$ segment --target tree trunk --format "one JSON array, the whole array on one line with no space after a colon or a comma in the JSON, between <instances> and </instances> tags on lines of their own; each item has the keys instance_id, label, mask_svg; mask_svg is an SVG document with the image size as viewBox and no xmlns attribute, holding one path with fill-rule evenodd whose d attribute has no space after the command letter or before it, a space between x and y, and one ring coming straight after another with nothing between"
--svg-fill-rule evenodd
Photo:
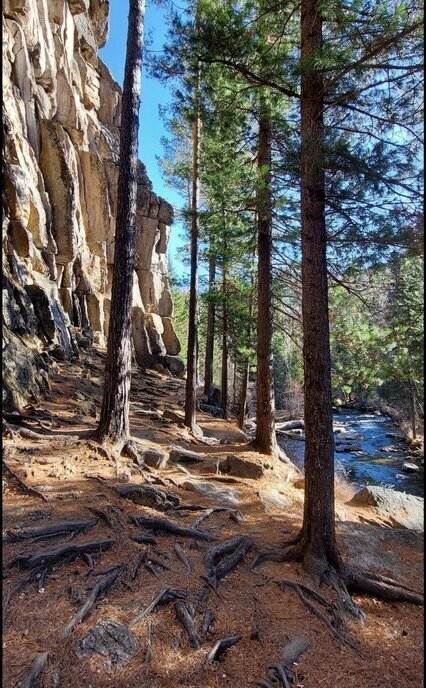
<instances>
[{"instance_id":1,"label":"tree trunk","mask_svg":"<svg viewBox=\"0 0 426 688\"><path fill-rule=\"evenodd\" d=\"M417 424L416 405L416 401L415 388L411 379L409 382L410 407L410 412L412 432L412 439L417 439Z\"/></svg>"},{"instance_id":2,"label":"tree trunk","mask_svg":"<svg viewBox=\"0 0 426 688\"><path fill-rule=\"evenodd\" d=\"M223 309L222 338L222 359L221 382L221 402L223 417L225 419L227 418L228 406L228 325L227 296L227 277L226 254L226 240L225 238L223 274L222 287Z\"/></svg>"},{"instance_id":3,"label":"tree trunk","mask_svg":"<svg viewBox=\"0 0 426 688\"><path fill-rule=\"evenodd\" d=\"M248 358L244 361L240 394L238 425L239 429L243 429L246 413L247 399L247 395L249 376L249 372L250 368Z\"/></svg>"},{"instance_id":4,"label":"tree trunk","mask_svg":"<svg viewBox=\"0 0 426 688\"><path fill-rule=\"evenodd\" d=\"M238 425L239 429L243 429L246 413L247 399L247 395L249 379L250 365L248 356L244 361L242 375L242 380L240 394ZM254 273L252 273L251 280L251 288L249 304L249 311L247 329L247 346L251 346L252 327L253 305L254 290L255 286Z\"/></svg>"},{"instance_id":5,"label":"tree trunk","mask_svg":"<svg viewBox=\"0 0 426 688\"><path fill-rule=\"evenodd\" d=\"M275 433L272 343L272 224L271 189L271 118L268 110L263 103L260 110L258 149L258 168L260 172L262 184L258 187L257 198L258 238L258 304L257 327L257 361L256 384L256 432L255 443L257 450L268 455L277 452L277 446Z\"/></svg>"},{"instance_id":6,"label":"tree trunk","mask_svg":"<svg viewBox=\"0 0 426 688\"><path fill-rule=\"evenodd\" d=\"M195 74L193 109L193 124L192 143L193 147L192 176L192 188L191 211L192 211L190 241L190 276L188 338L187 369L185 403L185 424L193 433L196 428L196 400L197 350L197 274L198 252L198 216L199 194L199 130L200 126L199 103L199 84L200 80L199 63L197 59Z\"/></svg>"},{"instance_id":7,"label":"tree trunk","mask_svg":"<svg viewBox=\"0 0 426 688\"><path fill-rule=\"evenodd\" d=\"M204 382L204 395L209 396L211 391L211 387L213 382L213 367L214 345L215 315L215 304L209 300L207 308L207 325L206 340L205 359ZM213 289L215 281L216 261L215 255L211 255L209 259L209 293Z\"/></svg>"},{"instance_id":8,"label":"tree trunk","mask_svg":"<svg viewBox=\"0 0 426 688\"><path fill-rule=\"evenodd\" d=\"M315 68L315 59L320 53L322 42L322 20L318 8L319 0L302 0L301 19L301 61L303 66L301 86L301 198L302 232L302 310L304 341L303 348L304 374L305 465L305 495L302 540L314 559L328 558L334 560L336 553L334 512L334 456L328 298L326 247L323 102L323 77L321 71Z\"/></svg>"},{"instance_id":9,"label":"tree trunk","mask_svg":"<svg viewBox=\"0 0 426 688\"><path fill-rule=\"evenodd\" d=\"M139 109L141 82L145 0L129 0L129 11L127 47L123 92L120 137L120 152L117 197L117 212L114 263L103 400L98 431L99 440L109 439L115 443L124 443L129 436L129 399L131 368L131 305L133 281L137 180Z\"/></svg>"}]
</instances>

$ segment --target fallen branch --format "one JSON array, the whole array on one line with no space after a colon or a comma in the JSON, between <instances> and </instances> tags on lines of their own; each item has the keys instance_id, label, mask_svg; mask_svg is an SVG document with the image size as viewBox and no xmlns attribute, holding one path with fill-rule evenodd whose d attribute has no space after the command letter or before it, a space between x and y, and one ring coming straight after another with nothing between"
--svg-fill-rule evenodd
<instances>
[{"instance_id":1,"label":"fallen branch","mask_svg":"<svg viewBox=\"0 0 426 688\"><path fill-rule=\"evenodd\" d=\"M240 639L241 641L241 636L231 636L218 640L208 654L206 658L208 662L219 661L222 656L228 649L236 644Z\"/></svg>"},{"instance_id":2,"label":"fallen branch","mask_svg":"<svg viewBox=\"0 0 426 688\"><path fill-rule=\"evenodd\" d=\"M98 581L91 591L86 601L63 630L61 634L61 639L66 639L72 631L76 625L80 624L90 613L97 601L98 597L108 589L110 588L117 578L122 569L121 565L115 568L115 569Z\"/></svg>"},{"instance_id":3,"label":"fallen branch","mask_svg":"<svg viewBox=\"0 0 426 688\"><path fill-rule=\"evenodd\" d=\"M43 652L38 654L27 671L23 680L20 684L21 688L32 688L43 670L48 660L49 655L48 652Z\"/></svg>"},{"instance_id":4,"label":"fallen branch","mask_svg":"<svg viewBox=\"0 0 426 688\"><path fill-rule=\"evenodd\" d=\"M191 566L190 562L188 558L178 543L173 543L173 548L179 560L182 562L186 569L188 573L191 573Z\"/></svg>"},{"instance_id":5,"label":"fallen branch","mask_svg":"<svg viewBox=\"0 0 426 688\"><path fill-rule=\"evenodd\" d=\"M189 611L184 602L180 601L176 603L175 608L176 616L184 628L188 636L188 640L191 647L195 649L199 649L202 643L201 639L196 630L193 619Z\"/></svg>"},{"instance_id":6,"label":"fallen branch","mask_svg":"<svg viewBox=\"0 0 426 688\"><path fill-rule=\"evenodd\" d=\"M189 537L200 540L211 541L217 540L215 537L205 532L195 529L179 526L165 519L143 516L136 516L134 519L138 526L144 527L155 532L171 533L172 534L183 537Z\"/></svg>"},{"instance_id":7,"label":"fallen branch","mask_svg":"<svg viewBox=\"0 0 426 688\"><path fill-rule=\"evenodd\" d=\"M6 532L3 536L3 542L18 542L35 538L40 539L71 532L76 533L87 531L96 525L98 519L92 519L88 520L62 521L52 523L42 526L32 526Z\"/></svg>"}]
</instances>

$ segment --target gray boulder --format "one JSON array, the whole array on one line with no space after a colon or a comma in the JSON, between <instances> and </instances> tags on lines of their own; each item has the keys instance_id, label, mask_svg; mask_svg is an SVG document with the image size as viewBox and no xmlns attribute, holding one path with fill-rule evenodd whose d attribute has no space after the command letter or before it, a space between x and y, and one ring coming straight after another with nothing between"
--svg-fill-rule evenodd
<instances>
[{"instance_id":1,"label":"gray boulder","mask_svg":"<svg viewBox=\"0 0 426 688\"><path fill-rule=\"evenodd\" d=\"M404 493L388 488L376 486L366 486L356 493L348 503L349 505L373 507L380 516L389 520L394 527L423 531L424 529L424 499L419 497Z\"/></svg>"},{"instance_id":2,"label":"gray boulder","mask_svg":"<svg viewBox=\"0 0 426 688\"><path fill-rule=\"evenodd\" d=\"M343 444L335 446L335 452L344 453L342 452L348 453L362 451L362 448L360 444L356 443L352 444Z\"/></svg>"},{"instance_id":3,"label":"gray boulder","mask_svg":"<svg viewBox=\"0 0 426 688\"><path fill-rule=\"evenodd\" d=\"M168 369L169 369L172 374L177 377L183 377L185 373L185 364L182 358L178 357L180 356L164 355L161 360L162 364Z\"/></svg>"},{"instance_id":4,"label":"gray boulder","mask_svg":"<svg viewBox=\"0 0 426 688\"><path fill-rule=\"evenodd\" d=\"M186 449L176 446L171 446L169 453L168 462L170 463L193 464L197 464L203 462L206 458Z\"/></svg>"}]
</instances>

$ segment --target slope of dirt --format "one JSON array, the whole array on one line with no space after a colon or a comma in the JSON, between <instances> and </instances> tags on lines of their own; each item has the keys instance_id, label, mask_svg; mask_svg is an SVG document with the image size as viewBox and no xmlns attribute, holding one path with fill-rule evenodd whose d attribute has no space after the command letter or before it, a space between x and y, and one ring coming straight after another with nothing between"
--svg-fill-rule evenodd
<instances>
[{"instance_id":1,"label":"slope of dirt","mask_svg":"<svg viewBox=\"0 0 426 688\"><path fill-rule=\"evenodd\" d=\"M199 421L206 439L195 441L171 412L182 414L184 382L152 372L133 374L131 420L132 436L141 448L153 446L165 450L172 445L186 447L203 457L202 463L143 472L128 458L104 451L89 439L100 407L104 354L94 349L73 365L57 363L49 400L25 410L26 422L15 418L12 438L4 439L4 460L11 471L33 491L30 495L5 471L3 479L3 677L6 688L22 685L26 671L38 653L49 652L47 662L35 683L39 688L86 686L90 688L119 687L189 688L246 687L265 676L266 667L280 658L280 648L295 636L307 636L311 646L294 668L298 688L335 687L378 688L422 686L423 612L411 604L386 604L371 598L355 598L367 615L365 624L349 623L350 634L365 654L365 659L338 640L289 587L282 591L274 581L283 577L311 584L297 564L268 563L253 572L249 568L257 546L286 541L301 525L304 492L292 485L297 472L285 464L275 465L250 450L246 437L234 424L200 414ZM419 535L385 528L370 511L346 506L351 489L342 485L336 507L339 542L345 557L418 589L422 587L422 544ZM171 603L155 610L131 628L139 643L139 651L122 669L109 664L106 657L96 653L79 658L75 652L90 629L103 618L128 624L167 586L186 590L189 602L197 603L197 592L206 591L193 619L202 641L200 649L192 649ZM234 503L225 510L210 513L198 527L219 541L247 533L255 543L243 561L213 589L206 583L205 556L212 543L174 535L154 534L156 544L139 544L129 538L148 533L131 519L138 514L164 518L189 528L224 495ZM20 564L9 566L17 556L40 553L65 544L80 544L113 539L111 549L39 569L33 575ZM144 485L146 481L179 497L182 506L193 505L194 510L170 509L165 512L139 505L118 495L113 487L131 482ZM58 521L98 518L96 525L86 532L43 539L8 542L7 532L30 526L42 526ZM85 601L92 588L114 564L122 567L116 581L100 597L90 613L65 639L60 639L63 629ZM264 476L256 480L217 475L217 462L231 454L264 466ZM218 662L208 663L205 657L218 639L234 634L242 637ZM214 611L215 619L208 634L199 632L205 611ZM214 498L193 490L196 481L216 487ZM190 562L190 573L176 554L174 545L178 543ZM22 436L15 429L19 423L44 437ZM135 568L145 550L147 557L134 578ZM167 568L154 564L161 560Z\"/></svg>"}]
</instances>

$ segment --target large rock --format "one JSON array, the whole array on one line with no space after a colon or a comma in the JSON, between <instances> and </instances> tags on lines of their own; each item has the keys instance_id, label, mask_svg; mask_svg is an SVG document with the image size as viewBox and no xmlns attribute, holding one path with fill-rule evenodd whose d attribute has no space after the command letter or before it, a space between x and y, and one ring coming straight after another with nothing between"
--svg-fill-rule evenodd
<instances>
[{"instance_id":1,"label":"large rock","mask_svg":"<svg viewBox=\"0 0 426 688\"><path fill-rule=\"evenodd\" d=\"M264 466L259 463L256 463L235 455L229 455L220 465L220 472L239 477L253 479L259 479L264 475L265 471Z\"/></svg>"},{"instance_id":2,"label":"large rock","mask_svg":"<svg viewBox=\"0 0 426 688\"><path fill-rule=\"evenodd\" d=\"M202 463L206 458L186 449L176 446L172 446L169 451L168 463L180 463L185 465L188 464L197 464Z\"/></svg>"},{"instance_id":3,"label":"large rock","mask_svg":"<svg viewBox=\"0 0 426 688\"><path fill-rule=\"evenodd\" d=\"M292 500L277 489L268 487L258 491L258 495L266 512L269 513L277 511L289 510L293 505Z\"/></svg>"},{"instance_id":4,"label":"large rock","mask_svg":"<svg viewBox=\"0 0 426 688\"><path fill-rule=\"evenodd\" d=\"M11 331L21 338L21 345L36 352L47 346L62 347L66 357L72 353L66 327L84 328L98 345L105 345L109 321L114 249L121 114L121 89L98 56L98 49L108 38L109 0L6 0L3 4L3 133L4 150L3 259L13 265L13 278L24 288L29 286L33 307L30 311L6 292L6 327L13 323ZM174 208L154 193L144 165L139 161L137 171L135 290L132 313L134 341L138 364L143 367L162 362L164 356L178 356L180 345L173 327L173 304L168 280L167 249ZM183 375L183 361L172 358L167 367L177 375ZM28 324L22 316L23 310L28 310ZM30 353L25 359L29 362L35 358Z\"/></svg>"},{"instance_id":5,"label":"large rock","mask_svg":"<svg viewBox=\"0 0 426 688\"><path fill-rule=\"evenodd\" d=\"M424 529L424 499L419 497L407 494L388 488L373 486L366 486L356 493L348 503L349 505L360 506L369 506L374 508L378 515L387 520L395 527L423 531Z\"/></svg>"},{"instance_id":6,"label":"large rock","mask_svg":"<svg viewBox=\"0 0 426 688\"><path fill-rule=\"evenodd\" d=\"M204 482L191 479L191 481L185 481L182 486L187 489L196 492L205 497L214 501L216 504L228 507L235 507L239 505L241 501L241 495L237 490L230 488L218 487L210 482Z\"/></svg>"},{"instance_id":7,"label":"large rock","mask_svg":"<svg viewBox=\"0 0 426 688\"><path fill-rule=\"evenodd\" d=\"M177 377L183 377L185 373L185 365L184 361L180 357L176 356L167 355L162 358L162 362L166 368L168 368L173 375Z\"/></svg>"}]
</instances>

